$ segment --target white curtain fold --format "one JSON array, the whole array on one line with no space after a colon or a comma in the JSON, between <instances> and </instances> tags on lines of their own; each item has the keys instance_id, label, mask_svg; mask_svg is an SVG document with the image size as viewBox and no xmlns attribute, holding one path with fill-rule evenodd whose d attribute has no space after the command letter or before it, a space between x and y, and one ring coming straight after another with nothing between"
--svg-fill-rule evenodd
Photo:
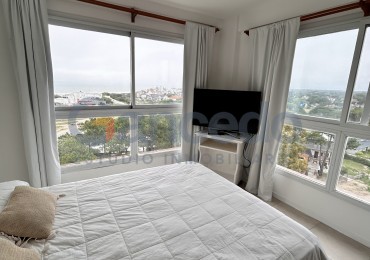
<instances>
[{"instance_id":1,"label":"white curtain fold","mask_svg":"<svg viewBox=\"0 0 370 260\"><path fill-rule=\"evenodd\" d=\"M52 70L49 39L48 28L48 18L45 0L2 0L5 20L6 20L14 63L14 69L17 81L20 104L22 127L30 184L35 187L40 187L58 184L61 182L61 171L58 157L54 105L54 96Z\"/></svg>"},{"instance_id":2,"label":"white curtain fold","mask_svg":"<svg viewBox=\"0 0 370 260\"><path fill-rule=\"evenodd\" d=\"M213 49L213 46L215 34L215 28L209 26L188 22L187 21L185 28L184 59L184 69L183 92L183 108L182 131L182 160L187 161L197 161L198 155L197 142L194 136L194 132L196 128L192 126L193 99L194 95L194 88L207 88L208 75L210 67Z\"/></svg>"},{"instance_id":3,"label":"white curtain fold","mask_svg":"<svg viewBox=\"0 0 370 260\"><path fill-rule=\"evenodd\" d=\"M300 22L299 18L295 18L288 20L251 30L249 38L251 42L250 54L251 53L248 90L262 91L263 95L262 106L259 131L253 142L254 147L247 181L246 190L257 195L265 201L270 201L272 197L273 185L273 174L275 170L276 161L285 114L295 48L299 30Z\"/></svg>"}]
</instances>

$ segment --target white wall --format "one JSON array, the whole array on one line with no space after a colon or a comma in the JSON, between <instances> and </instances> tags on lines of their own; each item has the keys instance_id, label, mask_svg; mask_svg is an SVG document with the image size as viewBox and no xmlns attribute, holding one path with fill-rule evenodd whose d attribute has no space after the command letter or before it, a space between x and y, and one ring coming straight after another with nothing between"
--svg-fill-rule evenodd
<instances>
[{"instance_id":1,"label":"white wall","mask_svg":"<svg viewBox=\"0 0 370 260\"><path fill-rule=\"evenodd\" d=\"M370 211L344 200L329 193L318 189L281 174L275 174L274 192L274 196L291 206L316 219L369 247L370 247L370 230L369 226L370 216ZM213 65L212 76L210 80L212 88L247 90L248 88L248 78L247 73L248 69L249 47L249 38L242 32L246 29L254 26L261 25L285 19L292 17L292 10L286 11L285 5L283 11L278 9L270 8L270 16L260 15L268 9L262 9L259 7L254 11L236 18L231 18L225 21L219 26L226 30L221 33L217 48L217 57ZM318 24L328 24L344 20L337 16L333 21L324 21ZM311 11L302 9L298 6L291 7L298 12L304 14ZM358 11L345 18L351 19L363 15ZM303 26L307 28L319 25L316 23L307 23Z\"/></svg>"},{"instance_id":2,"label":"white wall","mask_svg":"<svg viewBox=\"0 0 370 260\"><path fill-rule=\"evenodd\" d=\"M0 15L0 88L1 92L0 97L0 182L12 180L21 180L28 181L27 165L26 165L21 127L19 107L18 99L18 95L12 63L10 55L10 51L4 19L2 15ZM0 4L0 14L4 13Z\"/></svg>"},{"instance_id":3,"label":"white wall","mask_svg":"<svg viewBox=\"0 0 370 260\"><path fill-rule=\"evenodd\" d=\"M0 182L18 179L28 181L27 165L26 165L21 127L17 88L13 69L11 61L9 46L7 41L5 23L1 14L0 16L0 53L0 85L1 89L0 104ZM176 24L139 16L137 16L135 25L131 24L130 15L117 11L78 2L74 0L47 0L49 12L53 14L62 13L82 17L86 17L96 21L104 21L118 25L127 28L133 28L138 30L154 32L158 31L166 33L180 35L184 33L184 26ZM173 17L212 25L216 25L220 23L221 19L211 18L198 13L184 11L176 8L163 6L159 4L140 1L120 0L120 4L138 8L148 11ZM148 165L138 164L134 164L130 166L125 165L82 172L77 177L70 174L62 177L63 181L69 181L98 176L117 173L128 170L138 169ZM165 163L164 159L157 158L151 165L154 166Z\"/></svg>"},{"instance_id":4,"label":"white wall","mask_svg":"<svg viewBox=\"0 0 370 260\"><path fill-rule=\"evenodd\" d=\"M172 35L183 36L185 27L181 25L139 16L136 19L136 23L131 25L131 18L129 14L92 5L75 1L63 0L48 0L48 7L50 15L60 15L73 18L79 18L90 22L101 23L117 26L124 28L130 28L151 33L162 33ZM62 174L62 182L68 182L120 173L128 171L157 166L172 163L171 157L157 156L153 156L153 162L146 163L139 159L138 163L134 162L129 164L120 164L112 166L86 170L70 173L66 173ZM131 7L135 7L139 9L180 19L193 21L216 26L221 23L220 19L211 18L198 13L184 11L172 7L164 6L154 3L137 1L123 0L119 0L120 4ZM217 44L217 39L220 38L219 33L216 34L216 46Z\"/></svg>"},{"instance_id":5,"label":"white wall","mask_svg":"<svg viewBox=\"0 0 370 260\"><path fill-rule=\"evenodd\" d=\"M248 79L247 75L248 67L248 49L249 39L247 35L241 30L239 24L240 17L235 17L227 20L218 25L221 29L218 36L219 38L215 45L214 60L211 71L209 88L222 89L243 90L247 90L248 86Z\"/></svg>"},{"instance_id":6,"label":"white wall","mask_svg":"<svg viewBox=\"0 0 370 260\"><path fill-rule=\"evenodd\" d=\"M370 230L369 226L370 216L370 212L354 204L348 202L324 191L319 190L282 174L276 173L274 177L274 196L289 205L322 222L329 226L369 247L370 247Z\"/></svg>"},{"instance_id":7,"label":"white wall","mask_svg":"<svg viewBox=\"0 0 370 260\"><path fill-rule=\"evenodd\" d=\"M131 18L130 14L123 12L76 1L74 0L47 0L48 8L51 13L60 12L67 14L76 15L79 17L86 17L91 18L96 21L98 19L118 24L124 27L136 28L144 31L150 29L171 33L182 34L184 33L184 26L179 24L163 21L142 16L137 16L135 24L131 24ZM221 20L196 13L188 11L184 11L176 8L145 1L120 0L119 3L124 6L130 7L134 7L141 10L152 12L158 14L185 20L193 21L206 24L215 25L221 22Z\"/></svg>"}]
</instances>

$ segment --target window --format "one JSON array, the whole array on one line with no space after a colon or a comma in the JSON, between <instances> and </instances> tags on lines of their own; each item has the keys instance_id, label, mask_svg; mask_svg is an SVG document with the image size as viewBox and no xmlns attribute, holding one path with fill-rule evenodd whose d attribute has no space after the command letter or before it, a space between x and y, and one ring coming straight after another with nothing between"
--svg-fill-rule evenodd
<instances>
[{"instance_id":1,"label":"window","mask_svg":"<svg viewBox=\"0 0 370 260\"><path fill-rule=\"evenodd\" d=\"M284 125L283 129L279 155L278 160L278 164L290 170L294 173L298 173L307 178L315 181L323 185L327 184L328 174L331 165L333 150L333 144L335 140L335 134L296 127L288 125Z\"/></svg>"},{"instance_id":2,"label":"window","mask_svg":"<svg viewBox=\"0 0 370 260\"><path fill-rule=\"evenodd\" d=\"M72 169L78 166L85 166L92 168L139 158L140 155L152 155L165 152L170 153L178 152L181 145L181 117L182 95L183 57L183 44L181 39L177 39L134 34L111 29L82 25L75 23L69 23L65 26L58 23L57 25L49 25L54 81L57 135L60 161L64 169Z\"/></svg>"},{"instance_id":3,"label":"window","mask_svg":"<svg viewBox=\"0 0 370 260\"><path fill-rule=\"evenodd\" d=\"M135 72L136 84L136 104L140 105L147 104L182 104L183 60L183 45L166 42L162 42L143 38L135 38L135 46L136 68Z\"/></svg>"},{"instance_id":4,"label":"window","mask_svg":"<svg viewBox=\"0 0 370 260\"><path fill-rule=\"evenodd\" d=\"M139 116L139 124L138 122L139 130L138 134L139 146L139 153L146 153L154 151L159 150L178 148L181 146L181 114L171 114L169 115L153 115Z\"/></svg>"},{"instance_id":5,"label":"window","mask_svg":"<svg viewBox=\"0 0 370 260\"><path fill-rule=\"evenodd\" d=\"M298 39L297 43L295 57L293 67L291 84L288 99L287 112L314 117L319 117L340 120L342 110L352 62L357 37L358 30L347 31L334 33Z\"/></svg>"},{"instance_id":6,"label":"window","mask_svg":"<svg viewBox=\"0 0 370 260\"><path fill-rule=\"evenodd\" d=\"M353 93L351 103L351 107L348 119L348 121L355 124L359 124L368 126L370 122L370 97L369 93L370 85L370 73L369 69L370 65L370 28L366 28L366 35L361 54L361 56L357 74Z\"/></svg>"},{"instance_id":7,"label":"window","mask_svg":"<svg viewBox=\"0 0 370 260\"><path fill-rule=\"evenodd\" d=\"M111 34L60 26L49 25L54 78L55 106L57 107L123 105L131 105L130 91L131 87L130 56L130 38L126 36Z\"/></svg>"},{"instance_id":8,"label":"window","mask_svg":"<svg viewBox=\"0 0 370 260\"><path fill-rule=\"evenodd\" d=\"M366 22L361 22L358 27L354 26L350 29L332 31L323 35L311 30L310 34L298 39L293 65L292 76L287 105L287 112L278 155L278 172L292 176L346 199L360 201L362 205L368 208L370 204L370 135L368 130L370 115L370 97L369 93L370 74L369 70L370 64L370 32Z\"/></svg>"},{"instance_id":9,"label":"window","mask_svg":"<svg viewBox=\"0 0 370 260\"><path fill-rule=\"evenodd\" d=\"M356 198L370 203L370 140L360 138L348 137L346 139L346 146L337 185L338 191L345 193Z\"/></svg>"}]
</instances>

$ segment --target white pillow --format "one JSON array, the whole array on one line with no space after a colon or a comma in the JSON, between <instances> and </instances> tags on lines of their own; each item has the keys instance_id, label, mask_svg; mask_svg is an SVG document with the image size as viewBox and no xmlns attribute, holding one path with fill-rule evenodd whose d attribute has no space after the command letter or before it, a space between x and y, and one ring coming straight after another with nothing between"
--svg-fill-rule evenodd
<instances>
[{"instance_id":1,"label":"white pillow","mask_svg":"<svg viewBox=\"0 0 370 260\"><path fill-rule=\"evenodd\" d=\"M30 186L29 183L22 181L21 181L15 180L17 181L12 181L4 182L0 183L0 213L5 206L11 194L16 186Z\"/></svg>"}]
</instances>

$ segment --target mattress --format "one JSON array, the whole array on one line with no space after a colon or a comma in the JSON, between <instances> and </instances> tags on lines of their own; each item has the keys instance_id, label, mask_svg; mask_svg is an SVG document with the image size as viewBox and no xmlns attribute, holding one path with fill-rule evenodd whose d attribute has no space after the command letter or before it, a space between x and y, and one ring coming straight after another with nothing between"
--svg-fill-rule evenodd
<instances>
[{"instance_id":1,"label":"mattress","mask_svg":"<svg viewBox=\"0 0 370 260\"><path fill-rule=\"evenodd\" d=\"M181 259L211 260L220 259L313 259L326 259L317 238L307 229L252 195L198 163L180 163L72 183L44 188L58 194L66 194L58 202L54 228L56 232L55 238L47 241L45 245L44 259L107 259L111 260L148 259L152 260Z\"/></svg>"}]
</instances>

